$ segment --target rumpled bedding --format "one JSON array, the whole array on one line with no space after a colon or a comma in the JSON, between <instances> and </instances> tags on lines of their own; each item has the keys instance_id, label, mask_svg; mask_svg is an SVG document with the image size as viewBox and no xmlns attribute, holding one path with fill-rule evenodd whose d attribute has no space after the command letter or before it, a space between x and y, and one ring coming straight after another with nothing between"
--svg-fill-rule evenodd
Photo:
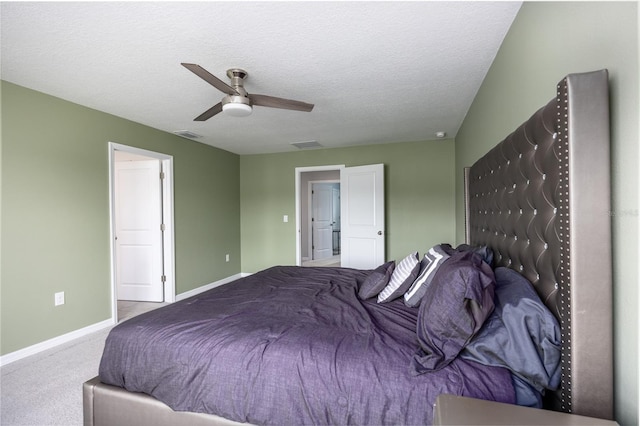
<instances>
[{"instance_id":1,"label":"rumpled bedding","mask_svg":"<svg viewBox=\"0 0 640 426\"><path fill-rule=\"evenodd\" d=\"M210 413L240 422L280 425L323 424L431 424L433 403L439 394L445 393L513 403L515 398L510 372L503 368L483 365L458 357L443 369L415 376L410 373L410 361L418 349L416 333L417 309L405 306L401 298L385 304L377 304L375 298L363 301L357 297L358 286L372 272L345 268L310 268L277 266L121 323L112 330L107 339L98 374L102 382L151 395L175 410Z\"/></svg>"}]
</instances>

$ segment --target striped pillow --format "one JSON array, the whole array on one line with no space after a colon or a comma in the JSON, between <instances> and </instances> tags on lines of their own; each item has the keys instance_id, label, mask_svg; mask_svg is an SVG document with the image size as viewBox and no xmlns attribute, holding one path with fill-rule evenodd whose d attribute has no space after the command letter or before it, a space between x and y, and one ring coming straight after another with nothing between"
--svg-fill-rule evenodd
<instances>
[{"instance_id":1,"label":"striped pillow","mask_svg":"<svg viewBox=\"0 0 640 426\"><path fill-rule=\"evenodd\" d=\"M420 272L417 278L409 289L404 295L404 304L410 307L415 307L419 305L422 298L426 292L433 279L439 267L450 257L444 250L441 245L436 245L429 250L425 255L420 265Z\"/></svg>"},{"instance_id":2,"label":"striped pillow","mask_svg":"<svg viewBox=\"0 0 640 426\"><path fill-rule=\"evenodd\" d=\"M418 252L416 251L403 259L396 267L387 286L379 293L377 301L379 303L389 302L401 296L409 288L416 278L420 270L420 265Z\"/></svg>"}]
</instances>

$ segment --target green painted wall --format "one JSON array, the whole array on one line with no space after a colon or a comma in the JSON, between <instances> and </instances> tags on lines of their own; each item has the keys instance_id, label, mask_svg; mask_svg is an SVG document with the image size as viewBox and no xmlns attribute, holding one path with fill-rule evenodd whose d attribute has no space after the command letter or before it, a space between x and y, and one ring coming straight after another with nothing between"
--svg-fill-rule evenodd
<instances>
[{"instance_id":1,"label":"green painted wall","mask_svg":"<svg viewBox=\"0 0 640 426\"><path fill-rule=\"evenodd\" d=\"M483 83L456 139L456 171L474 163L482 153L497 143L555 95L556 83L567 74L607 68L610 73L612 175L613 231L614 266L615 390L616 420L623 425L638 424L638 230L639 158L638 143L639 91L638 2L526 2L522 7L503 43L492 66ZM461 179L456 183L457 241L463 241L463 198Z\"/></svg>"},{"instance_id":2,"label":"green painted wall","mask_svg":"<svg viewBox=\"0 0 640 426\"><path fill-rule=\"evenodd\" d=\"M385 163L386 232L387 236L386 247L387 259L400 259L416 249L422 254L436 243L452 241L455 235L454 218L454 146L451 140L431 141L303 151L289 153L241 156L241 198L242 272L255 272L269 266L280 264L293 265L296 259L295 198L295 167L302 167L343 164L350 166ZM283 223L283 215L289 215L289 223Z\"/></svg>"},{"instance_id":3,"label":"green painted wall","mask_svg":"<svg viewBox=\"0 0 640 426\"><path fill-rule=\"evenodd\" d=\"M164 153L174 157L174 181L176 272L176 294L184 292L240 272L240 225L239 156L18 86L3 81L1 86L2 106L2 126L1 285L1 353L5 354L102 321L111 317L108 170L108 141ZM66 305L54 307L54 292L65 291ZM231 254L231 263L224 262L225 253Z\"/></svg>"},{"instance_id":4,"label":"green painted wall","mask_svg":"<svg viewBox=\"0 0 640 426\"><path fill-rule=\"evenodd\" d=\"M275 264L295 264L295 167L340 164L351 166L376 163L386 164L387 259L399 259L414 249L423 252L437 242L463 240L463 217L461 171L554 96L555 85L565 74L606 68L610 70L611 92L613 196L614 266L616 419L622 424L638 424L638 168L638 60L638 4L634 2L528 2L523 5L469 111L454 144L447 140L318 150L269 155L239 156L4 82L1 86L0 219L0 354L5 354L107 319L110 315L108 184L108 141L174 155L177 294L242 271L253 272ZM53 307L53 292L66 291L66 305ZM230 253L232 262L224 263L224 253ZM291 218L287 224L281 221L285 213Z\"/></svg>"}]
</instances>

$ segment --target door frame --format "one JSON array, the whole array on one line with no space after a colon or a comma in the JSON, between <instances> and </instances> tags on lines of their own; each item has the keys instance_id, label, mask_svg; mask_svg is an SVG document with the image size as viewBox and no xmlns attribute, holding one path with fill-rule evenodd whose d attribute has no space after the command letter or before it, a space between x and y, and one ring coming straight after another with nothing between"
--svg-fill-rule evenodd
<instances>
[{"instance_id":1,"label":"door frame","mask_svg":"<svg viewBox=\"0 0 640 426\"><path fill-rule=\"evenodd\" d=\"M301 214L301 204L303 201L300 193L301 191L301 173L324 171L332 171L339 170L340 172L346 167L343 163L342 165L329 165L321 166L299 167L295 167L295 197L296 219L296 266L302 266L301 245L301 225L302 221ZM303 202L309 203L308 199Z\"/></svg>"},{"instance_id":2,"label":"door frame","mask_svg":"<svg viewBox=\"0 0 640 426\"><path fill-rule=\"evenodd\" d=\"M109 203L110 225L110 255L112 319L115 324L118 320L117 308L116 269L117 265L116 258L115 233L115 151L121 151L156 159L160 161L164 175L164 183L162 187L162 198L163 220L165 227L163 234L163 254L164 274L166 278L164 285L164 302L175 302L175 263L174 208L173 161L173 157L166 154L147 150L113 142L108 142L109 166Z\"/></svg>"}]
</instances>

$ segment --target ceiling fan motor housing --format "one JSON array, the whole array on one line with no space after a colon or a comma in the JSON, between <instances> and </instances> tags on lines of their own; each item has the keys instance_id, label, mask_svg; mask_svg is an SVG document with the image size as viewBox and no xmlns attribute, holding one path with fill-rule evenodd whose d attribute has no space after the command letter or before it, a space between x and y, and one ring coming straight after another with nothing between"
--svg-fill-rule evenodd
<instances>
[{"instance_id":1,"label":"ceiling fan motor housing","mask_svg":"<svg viewBox=\"0 0 640 426\"><path fill-rule=\"evenodd\" d=\"M224 97L222 101L223 109L226 112L230 112L228 108L224 108L228 104L243 104L251 107L252 105L251 101L246 91L243 86L244 80L248 75L247 71L237 68L234 68L227 70L227 75L231 81L231 85L240 95L236 95L230 94ZM245 116L249 114L241 114ZM238 112L242 110L241 108Z\"/></svg>"},{"instance_id":2,"label":"ceiling fan motor housing","mask_svg":"<svg viewBox=\"0 0 640 426\"><path fill-rule=\"evenodd\" d=\"M247 77L248 73L241 69L228 69L227 74L231 81L231 85L239 95L229 94L222 99L222 108L225 113L232 116L242 117L250 115L252 111L252 102L243 86L244 80Z\"/></svg>"}]
</instances>

